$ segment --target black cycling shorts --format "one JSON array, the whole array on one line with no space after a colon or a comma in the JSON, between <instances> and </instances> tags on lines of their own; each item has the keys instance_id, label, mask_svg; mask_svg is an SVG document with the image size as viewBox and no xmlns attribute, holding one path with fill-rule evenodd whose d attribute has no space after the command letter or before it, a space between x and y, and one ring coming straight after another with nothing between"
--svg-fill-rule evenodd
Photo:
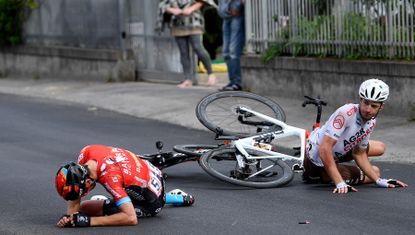
<instances>
[{"instance_id":1,"label":"black cycling shorts","mask_svg":"<svg viewBox=\"0 0 415 235\"><path fill-rule=\"evenodd\" d=\"M125 189L131 200L135 209L137 217L151 217L157 215L162 209L165 204L164 180L161 176L162 187L163 189L159 197L158 197L151 191L147 188L143 188L136 186L130 186ZM119 212L119 210L115 203L113 199L108 199L104 201L103 210L103 215L110 215Z\"/></svg>"},{"instance_id":2,"label":"black cycling shorts","mask_svg":"<svg viewBox=\"0 0 415 235\"><path fill-rule=\"evenodd\" d=\"M345 182L352 185L361 184L364 180L365 176L359 167L355 165L350 164L342 164L339 162L345 162L349 161L353 159L350 153L346 155L340 159L341 160L335 163L341 175ZM303 178L306 182L313 183L331 183L332 181L328 175L324 167L317 166L311 162L311 160L307 157L305 157L303 166L304 168Z\"/></svg>"}]
</instances>

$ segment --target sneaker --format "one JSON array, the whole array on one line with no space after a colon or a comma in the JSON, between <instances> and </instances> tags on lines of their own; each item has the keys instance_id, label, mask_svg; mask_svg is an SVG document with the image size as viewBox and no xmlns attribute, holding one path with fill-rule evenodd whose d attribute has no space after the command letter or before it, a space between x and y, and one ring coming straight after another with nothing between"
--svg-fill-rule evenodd
<instances>
[{"instance_id":1,"label":"sneaker","mask_svg":"<svg viewBox=\"0 0 415 235\"><path fill-rule=\"evenodd\" d=\"M220 89L220 91L238 91L242 90L242 87L240 85L236 84L230 84Z\"/></svg>"}]
</instances>

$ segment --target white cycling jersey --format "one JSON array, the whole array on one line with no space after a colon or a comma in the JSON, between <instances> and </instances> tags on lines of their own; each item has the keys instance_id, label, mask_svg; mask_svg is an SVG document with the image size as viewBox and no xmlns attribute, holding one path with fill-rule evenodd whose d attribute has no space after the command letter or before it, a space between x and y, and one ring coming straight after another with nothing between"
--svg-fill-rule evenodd
<instances>
[{"instance_id":1,"label":"white cycling jersey","mask_svg":"<svg viewBox=\"0 0 415 235\"><path fill-rule=\"evenodd\" d=\"M376 119L372 119L364 123L359 112L359 104L346 104L338 109L332 114L327 122L320 128L314 130L310 135L308 139L307 150L308 156L313 163L318 166L324 166L319 155L318 147L322 141L325 135L329 136L337 141L333 148L333 155L335 159L343 156L357 146L365 150L368 146L370 135L373 131L376 125Z\"/></svg>"}]
</instances>

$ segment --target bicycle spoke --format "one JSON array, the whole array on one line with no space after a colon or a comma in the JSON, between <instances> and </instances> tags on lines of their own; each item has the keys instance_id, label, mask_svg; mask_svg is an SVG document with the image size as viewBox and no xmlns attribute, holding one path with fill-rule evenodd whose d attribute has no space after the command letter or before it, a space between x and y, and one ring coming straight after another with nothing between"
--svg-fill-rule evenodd
<instances>
[{"instance_id":1,"label":"bicycle spoke","mask_svg":"<svg viewBox=\"0 0 415 235\"><path fill-rule=\"evenodd\" d=\"M215 132L218 128L222 129L224 135L232 135L241 137L251 135L257 133L258 127L251 123L243 123L238 120L239 115L237 112L237 107L246 107L264 114L268 116L276 118L285 122L285 116L284 112L278 104L269 99L252 93L244 92L220 92L218 93L214 93L202 99L197 105L196 112L197 117L201 122L204 125L209 129ZM263 121L257 117L251 116L243 118L247 121L260 123Z\"/></svg>"},{"instance_id":2,"label":"bicycle spoke","mask_svg":"<svg viewBox=\"0 0 415 235\"><path fill-rule=\"evenodd\" d=\"M244 161L245 166L239 166L236 157L236 149L233 147L227 147L213 150L202 155L200 162L203 169L211 175L221 180L238 185L261 188L276 187L287 183L292 180L293 174L289 166L280 160L266 159ZM254 152L250 152L251 155L256 156Z\"/></svg>"}]
</instances>

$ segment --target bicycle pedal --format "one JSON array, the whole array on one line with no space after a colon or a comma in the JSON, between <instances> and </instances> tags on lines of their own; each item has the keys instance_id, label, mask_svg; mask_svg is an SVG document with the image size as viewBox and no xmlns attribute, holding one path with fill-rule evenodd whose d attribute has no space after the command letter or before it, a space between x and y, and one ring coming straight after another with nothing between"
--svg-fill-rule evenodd
<instances>
[{"instance_id":1,"label":"bicycle pedal","mask_svg":"<svg viewBox=\"0 0 415 235\"><path fill-rule=\"evenodd\" d=\"M292 170L295 172L303 172L304 170L304 168L297 164L295 164L292 166Z\"/></svg>"}]
</instances>

